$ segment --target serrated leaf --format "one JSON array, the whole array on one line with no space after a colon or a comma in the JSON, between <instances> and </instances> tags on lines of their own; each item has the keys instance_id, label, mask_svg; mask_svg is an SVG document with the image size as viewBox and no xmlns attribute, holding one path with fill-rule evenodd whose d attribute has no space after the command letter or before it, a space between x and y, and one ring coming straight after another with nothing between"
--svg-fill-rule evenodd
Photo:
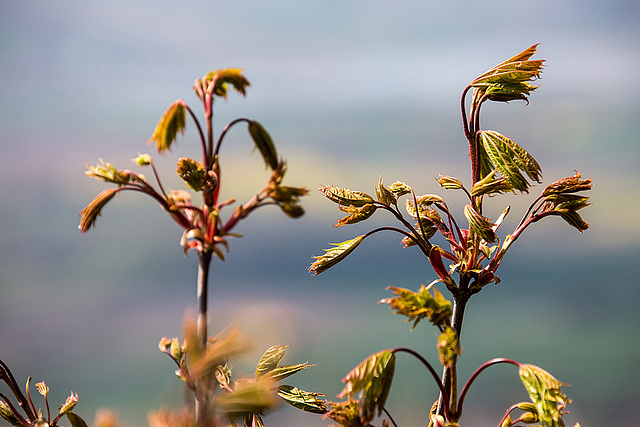
<instances>
[{"instance_id":1,"label":"serrated leaf","mask_svg":"<svg viewBox=\"0 0 640 427\"><path fill-rule=\"evenodd\" d=\"M440 186L446 189L460 189L464 188L464 187L461 181L457 178L443 175L440 174L440 178L436 180Z\"/></svg>"},{"instance_id":2,"label":"serrated leaf","mask_svg":"<svg viewBox=\"0 0 640 427\"><path fill-rule=\"evenodd\" d=\"M353 191L346 188L339 188L331 186L323 186L317 189L323 193L325 197L341 206L348 206L352 205L356 207L361 207L369 203L373 203L374 199L366 193L359 191Z\"/></svg>"},{"instance_id":3,"label":"serrated leaf","mask_svg":"<svg viewBox=\"0 0 640 427\"><path fill-rule=\"evenodd\" d=\"M319 399L319 397L324 395L318 393L308 392L289 385L282 385L277 388L277 393L284 401L298 409L308 412L318 414L325 414L328 410L328 409L324 401Z\"/></svg>"},{"instance_id":4,"label":"serrated leaf","mask_svg":"<svg viewBox=\"0 0 640 427\"><path fill-rule=\"evenodd\" d=\"M577 172L572 176L563 178L547 186L542 193L543 196L548 196L553 194L574 193L591 190L592 186L592 180L590 179L581 180L581 174Z\"/></svg>"},{"instance_id":5,"label":"serrated leaf","mask_svg":"<svg viewBox=\"0 0 640 427\"><path fill-rule=\"evenodd\" d=\"M431 194L427 194L420 196L416 197L418 208L420 215L418 215L414 201L411 199L407 199L405 202L406 209L408 214L414 218L421 217L425 217L427 211L431 205L436 204L441 204L445 201L439 196Z\"/></svg>"},{"instance_id":6,"label":"serrated leaf","mask_svg":"<svg viewBox=\"0 0 640 427\"><path fill-rule=\"evenodd\" d=\"M79 227L80 231L84 233L94 226L97 219L101 214L102 208L114 197L117 192L117 189L105 189L94 198L80 213L81 219Z\"/></svg>"},{"instance_id":7,"label":"serrated leaf","mask_svg":"<svg viewBox=\"0 0 640 427\"><path fill-rule=\"evenodd\" d=\"M422 319L428 318L431 323L437 326L443 326L448 322L451 315L451 304L436 288L432 296L428 288L422 285L417 293L408 289L397 287L387 287L397 296L390 298L382 299L378 303L384 303L389 305L393 313L402 315L408 318L406 322L414 322L411 329L412 331Z\"/></svg>"},{"instance_id":8,"label":"serrated leaf","mask_svg":"<svg viewBox=\"0 0 640 427\"><path fill-rule=\"evenodd\" d=\"M157 149L159 153L163 153L171 148L172 143L175 141L178 133L182 134L186 126L186 108L183 100L176 100L167 108L157 125L151 137L147 143L150 144L155 143Z\"/></svg>"},{"instance_id":9,"label":"serrated leaf","mask_svg":"<svg viewBox=\"0 0 640 427\"><path fill-rule=\"evenodd\" d=\"M236 68L224 68L226 69L213 70L206 74L202 80L208 91L211 91L215 95L220 96L226 99L228 89L230 84L238 92L244 96L246 96L246 88L251 85L246 78L242 75L242 69Z\"/></svg>"},{"instance_id":10,"label":"serrated leaf","mask_svg":"<svg viewBox=\"0 0 640 427\"><path fill-rule=\"evenodd\" d=\"M523 192L527 192L530 184L522 173L523 172L532 180L540 182L541 174L541 169L539 165L532 156L521 147L509 138L494 131L480 131L478 136L481 144L484 149L482 154L486 154L493 167L499 171L501 175L508 179L513 188ZM485 176L492 173L488 172Z\"/></svg>"},{"instance_id":11,"label":"serrated leaf","mask_svg":"<svg viewBox=\"0 0 640 427\"><path fill-rule=\"evenodd\" d=\"M214 402L216 410L233 417L246 413L259 413L268 409L276 405L277 401L273 392L273 382L267 379L262 379L258 381L252 381L244 379L243 381L236 381L234 390L231 392L217 395Z\"/></svg>"},{"instance_id":12,"label":"serrated leaf","mask_svg":"<svg viewBox=\"0 0 640 427\"><path fill-rule=\"evenodd\" d=\"M538 44L536 44L511 58L495 66L472 81L469 86L474 87L473 99L472 104L477 105L485 95L491 100L506 102L518 99L522 99L526 101L529 94L538 88L526 82L539 79L545 60L530 60L531 56L536 52Z\"/></svg>"},{"instance_id":13,"label":"serrated leaf","mask_svg":"<svg viewBox=\"0 0 640 427\"><path fill-rule=\"evenodd\" d=\"M278 158L276 149L271 137L264 127L258 122L254 120L250 120L248 126L248 130L257 148L260 152L266 165L267 166L274 170L278 167Z\"/></svg>"},{"instance_id":14,"label":"serrated leaf","mask_svg":"<svg viewBox=\"0 0 640 427\"><path fill-rule=\"evenodd\" d=\"M363 234L352 239L347 240L341 243L331 244L335 247L326 250L324 255L313 257L317 260L308 268L308 271L313 273L314 275L319 274L335 265L349 255L363 240L365 236Z\"/></svg>"},{"instance_id":15,"label":"serrated leaf","mask_svg":"<svg viewBox=\"0 0 640 427\"><path fill-rule=\"evenodd\" d=\"M561 391L561 387L568 385L556 379L548 372L536 366L527 364L521 364L519 368L519 376L537 410L536 413L543 425L549 427L564 427L564 423L562 419L563 411L566 405L571 403L571 400Z\"/></svg>"},{"instance_id":16,"label":"serrated leaf","mask_svg":"<svg viewBox=\"0 0 640 427\"><path fill-rule=\"evenodd\" d=\"M382 412L391 387L395 370L395 354L389 350L385 350L374 354L362 362L347 375L342 381L346 383L345 387L338 396L340 398L362 391L361 406L362 419L367 422L371 421L375 417L376 411L379 416Z\"/></svg>"},{"instance_id":17,"label":"serrated leaf","mask_svg":"<svg viewBox=\"0 0 640 427\"><path fill-rule=\"evenodd\" d=\"M513 190L513 187L509 180L504 176L496 178L495 175L496 170L494 170L482 179L474 184L471 191L471 196L477 196L499 194L504 192Z\"/></svg>"},{"instance_id":18,"label":"serrated leaf","mask_svg":"<svg viewBox=\"0 0 640 427\"><path fill-rule=\"evenodd\" d=\"M346 206L348 207L339 206L341 211L349 213L349 215L340 219L336 225L333 226L336 228L345 225L350 224L354 224L365 220L369 218L374 214L377 209L376 205L369 203L360 207L356 207L352 205Z\"/></svg>"},{"instance_id":19,"label":"serrated leaf","mask_svg":"<svg viewBox=\"0 0 640 427\"><path fill-rule=\"evenodd\" d=\"M378 201L385 204L389 206L396 205L397 201L396 195L391 191L384 186L382 177L380 176L379 180L376 186L376 193Z\"/></svg>"},{"instance_id":20,"label":"serrated leaf","mask_svg":"<svg viewBox=\"0 0 640 427\"><path fill-rule=\"evenodd\" d=\"M445 330L440 335L438 341L438 349L440 361L443 366L449 367L453 365L457 357L461 354L461 350L457 333L448 325Z\"/></svg>"},{"instance_id":21,"label":"serrated leaf","mask_svg":"<svg viewBox=\"0 0 640 427\"><path fill-rule=\"evenodd\" d=\"M269 348L261 357L256 367L255 374L255 378L258 379L276 368L284 356L287 346L281 345L277 345Z\"/></svg>"},{"instance_id":22,"label":"serrated leaf","mask_svg":"<svg viewBox=\"0 0 640 427\"><path fill-rule=\"evenodd\" d=\"M292 375L303 370L308 368L314 366L306 363L291 365L279 366L268 372L265 376L274 380L275 381L279 381Z\"/></svg>"},{"instance_id":23,"label":"serrated leaf","mask_svg":"<svg viewBox=\"0 0 640 427\"><path fill-rule=\"evenodd\" d=\"M495 225L487 218L480 215L470 204L466 204L464 210L465 216L469 222L471 230L472 230L480 237L487 242L492 243L496 241L497 237L493 229Z\"/></svg>"},{"instance_id":24,"label":"serrated leaf","mask_svg":"<svg viewBox=\"0 0 640 427\"><path fill-rule=\"evenodd\" d=\"M404 183L399 181L397 181L392 184L389 188L390 191L395 194L396 197L400 197L407 194L411 193L411 187Z\"/></svg>"}]
</instances>

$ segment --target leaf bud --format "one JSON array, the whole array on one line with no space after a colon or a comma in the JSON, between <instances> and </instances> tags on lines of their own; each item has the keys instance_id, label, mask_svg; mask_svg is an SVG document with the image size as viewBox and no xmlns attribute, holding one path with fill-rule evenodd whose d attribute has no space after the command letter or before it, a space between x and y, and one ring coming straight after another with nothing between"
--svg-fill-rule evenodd
<instances>
[{"instance_id":1,"label":"leaf bud","mask_svg":"<svg viewBox=\"0 0 640 427\"><path fill-rule=\"evenodd\" d=\"M454 177L447 176L440 174L440 178L436 180L440 186L446 189L461 189L464 187L463 186L462 182L458 179Z\"/></svg>"},{"instance_id":2,"label":"leaf bud","mask_svg":"<svg viewBox=\"0 0 640 427\"><path fill-rule=\"evenodd\" d=\"M139 166L147 166L151 164L152 162L152 157L148 154L141 154L139 153L138 157L131 160Z\"/></svg>"},{"instance_id":3,"label":"leaf bud","mask_svg":"<svg viewBox=\"0 0 640 427\"><path fill-rule=\"evenodd\" d=\"M412 191L410 186L402 182L396 181L389 187L389 190L397 196L395 197L400 197L403 195L409 194Z\"/></svg>"},{"instance_id":4,"label":"leaf bud","mask_svg":"<svg viewBox=\"0 0 640 427\"><path fill-rule=\"evenodd\" d=\"M73 409L76 405L78 401L78 395L72 392L71 392L70 396L66 399L65 404L60 407L59 410L59 414L62 415L66 414L72 411Z\"/></svg>"},{"instance_id":5,"label":"leaf bud","mask_svg":"<svg viewBox=\"0 0 640 427\"><path fill-rule=\"evenodd\" d=\"M200 191L204 186L207 174L203 166L198 162L189 158L180 157L177 163L177 168L176 172L189 187L195 191ZM215 180L217 186L217 176Z\"/></svg>"},{"instance_id":6,"label":"leaf bud","mask_svg":"<svg viewBox=\"0 0 640 427\"><path fill-rule=\"evenodd\" d=\"M0 400L0 416L7 421L13 426L19 426L19 427L24 425L15 415L9 406L4 402Z\"/></svg>"}]
</instances>

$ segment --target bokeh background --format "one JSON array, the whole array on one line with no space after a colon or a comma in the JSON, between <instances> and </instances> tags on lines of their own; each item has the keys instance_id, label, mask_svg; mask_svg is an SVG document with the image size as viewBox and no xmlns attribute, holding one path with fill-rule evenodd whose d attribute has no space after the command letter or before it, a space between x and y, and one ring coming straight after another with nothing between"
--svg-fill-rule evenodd
<instances>
[{"instance_id":1,"label":"bokeh background","mask_svg":"<svg viewBox=\"0 0 640 427\"><path fill-rule=\"evenodd\" d=\"M372 192L375 179L404 180L420 193L444 193L433 179L439 172L468 180L468 158L459 118L459 97L464 86L480 73L535 43L541 43L538 57L548 60L540 88L527 107L523 102L485 106L482 127L499 130L527 148L544 167L544 185L578 171L595 180L591 206L582 212L592 228L582 235L556 218L541 222L524 234L499 270L503 281L472 298L466 318L459 376L464 379L482 362L499 355L540 365L573 386L566 391L574 399L567 425L580 421L585 426L633 425L640 416L640 361L639 261L640 107L637 77L640 66L640 3L631 0L451 1L220 1L110 0L0 2L0 358L10 365L21 383L29 375L50 385L52 406L63 402L71 389L81 397L77 412L90 421L102 406L118 410L123 426L145 426L148 410L183 404L183 391L170 360L156 349L161 336L179 336L185 312L195 307L195 256L184 257L179 246L180 231L152 201L128 192L107 206L95 229L81 236L78 213L105 185L84 177L85 166L102 158L121 168L131 168L130 158L152 149L145 144L166 106L179 97L201 111L191 88L194 79L215 68L241 67L252 84L245 99L231 93L228 101L216 103L216 131L236 116L257 119L268 129L290 166L286 183L311 188L329 184ZM434 278L417 251L400 249L399 236L379 234L367 240L348 262L314 278L305 269L329 242L340 242L391 220L381 215L367 224L335 229L330 226L342 214L315 190L304 200L308 215L292 221L274 210L260 210L239 227L246 237L232 242L227 262L214 262L210 302L214 332L234 323L255 340L254 350L235 363L236 371L249 374L263 350L278 343L291 344L285 363L311 362L318 365L290 379L292 384L333 397L341 390L340 379L363 358L383 348L410 346L437 364L435 330L427 324L414 330L376 301L389 295L388 284L416 289ZM482 375L468 396L463 424L494 427L508 406L527 397L513 367L496 367ZM421 425L437 391L428 374L415 360L401 357L388 406L401 427ZM250 197L268 176L246 133L238 128L223 145L224 193L242 200ZM173 173L179 155L199 155L195 129L190 125L172 153L156 159L166 187L181 188ZM283 407L265 419L268 425L327 426L327 421ZM529 196L496 198L489 213L495 218L507 203L514 208L502 231L508 233L540 188ZM449 191L448 203L460 212L465 199Z\"/></svg>"}]
</instances>

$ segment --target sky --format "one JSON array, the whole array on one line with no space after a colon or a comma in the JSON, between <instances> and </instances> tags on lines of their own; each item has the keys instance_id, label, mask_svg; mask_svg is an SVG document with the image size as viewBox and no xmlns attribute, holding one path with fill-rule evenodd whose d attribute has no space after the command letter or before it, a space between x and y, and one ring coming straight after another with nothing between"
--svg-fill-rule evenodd
<instances>
[{"instance_id":1,"label":"sky","mask_svg":"<svg viewBox=\"0 0 640 427\"><path fill-rule=\"evenodd\" d=\"M377 236L334 269L313 278L305 269L326 246L365 232L371 225L331 228L341 213L314 189L325 184L371 192L377 179L405 181L420 192L444 194L433 178L440 173L468 179L468 157L459 114L460 94L473 77L538 42L538 57L547 60L538 91L524 102L485 106L482 127L502 132L523 146L542 164L545 185L577 171L594 180L591 204L583 213L592 228L583 234L558 221L542 222L520 239L501 267L502 284L485 290L471 301L463 336L462 377L491 357L505 356L540 365L572 385L567 392L574 400L568 422L592 426L625 425L638 418L639 387L628 380L640 373L638 289L634 268L640 258L639 92L635 77L640 64L640 5L632 1L416 1L243 1L38 1L0 3L0 356L20 379L46 380L60 403L71 389L81 396L77 411L91 421L98 407L117 409L124 427L145 425L147 410L182 403L182 390L169 360L156 349L161 336L179 336L185 312L195 306L195 256L184 257L179 246L180 230L149 200L127 194L112 202L89 234L78 232L79 212L105 185L83 176L87 166L101 158L122 168L133 168L130 159L153 148L145 144L166 107L179 97L197 108L192 82L214 68L239 67L251 83L246 98L233 94L215 106L216 133L237 116L257 119L266 127L289 166L286 183L313 189L304 202L306 216L293 221L274 211L256 212L239 230L245 237L232 241L228 261L213 264L211 326L215 332L234 322L255 339L255 349L237 364L248 373L263 349L279 343L292 344L285 361L317 364L291 381L303 388L325 392L331 400L341 389L340 379L366 356L385 347L409 346L435 358L435 331L424 325L414 331L375 302L388 296L387 285L416 288L435 279L417 253L401 249L397 236ZM237 129L223 147L224 191L241 201L250 197L268 176L247 135ZM493 372L470 394L465 414L476 426L495 425L514 398L525 399L518 377L506 369ZM388 406L415 409L399 416L402 425L418 425L436 393L413 360L401 360ZM155 156L164 183L173 188L181 185L172 175L178 156L198 156L195 128L189 125L171 154ZM489 213L495 218L508 203L513 212L502 227L514 226L538 190L493 201ZM329 425L326 421L284 407L265 420L272 425ZM447 191L447 199L460 213L465 199ZM373 225L388 225L389 218L380 218ZM495 394L488 402L483 387Z\"/></svg>"}]
</instances>

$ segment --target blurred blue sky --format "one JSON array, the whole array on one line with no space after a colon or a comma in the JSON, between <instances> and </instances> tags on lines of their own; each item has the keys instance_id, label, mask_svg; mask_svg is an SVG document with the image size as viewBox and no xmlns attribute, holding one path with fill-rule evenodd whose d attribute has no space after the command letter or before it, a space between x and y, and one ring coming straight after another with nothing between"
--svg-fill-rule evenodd
<instances>
[{"instance_id":1,"label":"blurred blue sky","mask_svg":"<svg viewBox=\"0 0 640 427\"><path fill-rule=\"evenodd\" d=\"M582 234L552 218L521 238L501 270L503 282L472 299L463 336L462 377L488 358L506 356L541 365L569 383L574 403L569 422L593 426L628 425L638 418L640 337L636 266L640 258L640 172L640 104L636 78L640 67L640 4L635 1L582 0L525 2L485 1L288 1L50 1L0 2L0 356L19 378L47 379L54 401L62 403L70 388L81 396L78 411L90 420L98 406L116 407L126 427L144 425L147 410L183 399L171 365L156 348L160 337L178 335L185 309L195 304L195 258L184 258L178 245L180 231L152 202L127 194L108 205L95 230L83 236L77 231L78 213L104 186L83 176L85 166L102 158L123 168L141 151L165 108L178 97L197 107L192 81L214 68L241 67L252 84L245 99L234 95L216 105L216 130L239 115L259 120L271 132L281 154L290 161L287 183L314 188L326 183L372 192L374 179L403 180L422 193L442 192L432 178L441 173L468 179L467 150L460 126L459 96L468 82L492 66L535 43L541 43L537 57L548 60L539 89L528 104L488 105L483 112L483 127L498 130L524 146L543 165L545 184L578 171L595 180L591 206L583 212L592 229ZM234 321L256 339L256 350L237 365L248 372L263 348L282 342L293 344L286 361L318 364L292 381L304 388L325 391L331 399L340 389L339 379L363 358L380 349L398 345L414 347L434 359L435 332L426 325L414 331L376 304L389 284L413 288L433 280L417 253L401 250L396 236L377 236L353 254L353 261L315 278L304 270L323 247L363 232L366 226L331 228L341 212L315 192L306 199L307 216L294 222L272 211L258 212L240 227L246 238L232 242L228 262L214 264L211 300L214 331ZM468 398L466 421L476 426L495 426L507 406L524 396L515 373L496 370ZM235 130L223 148L226 192L243 200L267 179L246 135ZM418 425L436 394L434 386L410 370L419 368L409 359L399 369L389 407L417 409L399 416L403 426ZM172 177L177 156L198 154L194 128L190 125L174 151L158 161L168 186L180 186ZM318 419L283 409L267 420L268 425L327 425ZM531 198L496 199L491 216L512 204L511 228ZM461 209L465 201L453 192L450 205Z\"/></svg>"}]
</instances>

